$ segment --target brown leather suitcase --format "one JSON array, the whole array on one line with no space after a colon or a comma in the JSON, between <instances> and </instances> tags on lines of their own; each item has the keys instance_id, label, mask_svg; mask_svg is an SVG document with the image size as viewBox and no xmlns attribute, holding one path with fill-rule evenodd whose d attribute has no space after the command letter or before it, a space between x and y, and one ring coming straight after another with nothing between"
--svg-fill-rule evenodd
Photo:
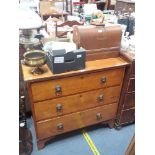
<instances>
[{"instance_id":1,"label":"brown leather suitcase","mask_svg":"<svg viewBox=\"0 0 155 155\"><path fill-rule=\"evenodd\" d=\"M103 25L99 26L94 25L91 25L87 26L74 26L73 31L73 40L76 44L78 49L79 48L82 47L86 49L87 50L95 50L106 51L115 50L119 51L120 50L121 38L122 32L121 27L120 25L116 25L104 26Z\"/></svg>"}]
</instances>

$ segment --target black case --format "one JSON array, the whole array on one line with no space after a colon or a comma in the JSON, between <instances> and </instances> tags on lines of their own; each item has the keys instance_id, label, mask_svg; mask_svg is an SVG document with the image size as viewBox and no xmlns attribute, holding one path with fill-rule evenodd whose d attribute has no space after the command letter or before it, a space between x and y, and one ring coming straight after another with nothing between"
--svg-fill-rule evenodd
<instances>
[{"instance_id":1,"label":"black case","mask_svg":"<svg viewBox=\"0 0 155 155\"><path fill-rule=\"evenodd\" d=\"M85 49L82 48L77 50L71 51L66 53L65 49L59 50L53 50L52 52L48 52L47 59L47 63L49 67L53 73L54 74L62 73L65 72L75 70L80 70L85 68L85 66L86 54Z\"/></svg>"}]
</instances>

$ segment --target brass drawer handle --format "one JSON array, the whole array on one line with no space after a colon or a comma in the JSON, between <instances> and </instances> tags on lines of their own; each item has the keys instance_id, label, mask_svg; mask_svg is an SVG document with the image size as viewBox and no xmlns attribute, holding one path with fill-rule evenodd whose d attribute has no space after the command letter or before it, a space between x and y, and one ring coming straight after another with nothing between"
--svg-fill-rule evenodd
<instances>
[{"instance_id":1,"label":"brass drawer handle","mask_svg":"<svg viewBox=\"0 0 155 155\"><path fill-rule=\"evenodd\" d=\"M57 85L55 88L56 93L61 93L62 91L62 89L60 85Z\"/></svg>"},{"instance_id":2,"label":"brass drawer handle","mask_svg":"<svg viewBox=\"0 0 155 155\"><path fill-rule=\"evenodd\" d=\"M101 113L97 113L96 115L96 119L99 120L103 119L102 118L102 117Z\"/></svg>"},{"instance_id":3,"label":"brass drawer handle","mask_svg":"<svg viewBox=\"0 0 155 155\"><path fill-rule=\"evenodd\" d=\"M104 75L102 78L101 76L101 81L102 85L104 83L106 83L107 79Z\"/></svg>"},{"instance_id":4,"label":"brass drawer handle","mask_svg":"<svg viewBox=\"0 0 155 155\"><path fill-rule=\"evenodd\" d=\"M97 99L99 103L100 102L103 102L104 100L104 96L103 95L99 95Z\"/></svg>"},{"instance_id":5,"label":"brass drawer handle","mask_svg":"<svg viewBox=\"0 0 155 155\"><path fill-rule=\"evenodd\" d=\"M57 126L57 130L63 130L64 126L63 128L63 123L58 123Z\"/></svg>"},{"instance_id":6,"label":"brass drawer handle","mask_svg":"<svg viewBox=\"0 0 155 155\"><path fill-rule=\"evenodd\" d=\"M56 107L57 112L58 112L62 110L62 105L61 104L57 104Z\"/></svg>"}]
</instances>

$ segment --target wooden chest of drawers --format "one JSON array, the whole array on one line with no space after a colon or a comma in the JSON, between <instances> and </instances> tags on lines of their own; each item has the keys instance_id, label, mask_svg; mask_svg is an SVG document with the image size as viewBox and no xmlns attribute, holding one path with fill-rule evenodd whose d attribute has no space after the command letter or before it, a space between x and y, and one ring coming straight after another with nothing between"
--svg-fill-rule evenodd
<instances>
[{"instance_id":1,"label":"wooden chest of drawers","mask_svg":"<svg viewBox=\"0 0 155 155\"><path fill-rule=\"evenodd\" d=\"M26 81L30 99L31 103L33 117L37 140L38 146L39 149L43 148L46 141L55 136L67 132L78 129L95 124L100 123L108 123L109 127L113 127L116 114L121 91L124 75L125 70L128 63L120 57L104 59L94 61L90 61L86 62L86 66L85 70L74 71L60 74L52 74L47 65L43 66L45 73L41 75L31 75L29 67L22 65L24 80Z\"/></svg>"},{"instance_id":2,"label":"wooden chest of drawers","mask_svg":"<svg viewBox=\"0 0 155 155\"><path fill-rule=\"evenodd\" d=\"M128 52L124 52L122 53L121 53L124 58L126 58L126 59L130 64L126 69L124 80L124 85L123 83L122 91L120 99L120 102L117 114L116 125L116 127L120 127L122 125L128 124L134 122L135 120L135 61L134 54L132 54Z\"/></svg>"},{"instance_id":3,"label":"wooden chest of drawers","mask_svg":"<svg viewBox=\"0 0 155 155\"><path fill-rule=\"evenodd\" d=\"M134 2L130 0L117 0L116 3L115 7L115 11L119 11L128 12L126 13L131 12L135 12L135 2Z\"/></svg>"}]
</instances>

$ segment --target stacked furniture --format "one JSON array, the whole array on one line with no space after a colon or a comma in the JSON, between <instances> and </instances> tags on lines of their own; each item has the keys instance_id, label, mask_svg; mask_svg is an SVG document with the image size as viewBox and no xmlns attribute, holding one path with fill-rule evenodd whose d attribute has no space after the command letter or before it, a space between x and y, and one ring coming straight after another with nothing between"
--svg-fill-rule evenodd
<instances>
[{"instance_id":1,"label":"stacked furniture","mask_svg":"<svg viewBox=\"0 0 155 155\"><path fill-rule=\"evenodd\" d=\"M118 129L123 125L127 124L132 123L135 121L135 55L133 53L125 52L121 52L122 55L129 63L130 64L126 69L124 80L123 89L122 87L122 92L120 100L120 102L117 114L116 124L115 124Z\"/></svg>"},{"instance_id":2,"label":"stacked furniture","mask_svg":"<svg viewBox=\"0 0 155 155\"><path fill-rule=\"evenodd\" d=\"M58 74L53 74L46 64L43 67L45 73L41 75L32 75L30 72L31 68L24 65L22 65L23 74L24 80L27 84L27 88L31 102L32 111L33 117L37 140L38 148L40 149L44 147L46 141L58 135L74 130L86 127L95 124L101 123L108 124L110 128L114 127L114 122L116 117L119 100L125 72L128 62L119 56L111 58L97 60L87 61L86 63L86 67L84 70L72 71L64 73Z\"/></svg>"},{"instance_id":3,"label":"stacked furniture","mask_svg":"<svg viewBox=\"0 0 155 155\"><path fill-rule=\"evenodd\" d=\"M115 7L115 11L120 11L121 13L121 11L125 13L126 12L134 12L135 10L135 2L130 0L117 0L116 3Z\"/></svg>"},{"instance_id":4,"label":"stacked furniture","mask_svg":"<svg viewBox=\"0 0 155 155\"><path fill-rule=\"evenodd\" d=\"M101 25L99 26L91 26L85 27L79 26L75 26L73 32L73 39L78 48L82 47L86 49L86 60L85 69L57 74L53 74L47 64L43 65L44 74L36 75L31 74L31 68L23 64L21 65L22 67L23 77L26 84L30 100L33 118L37 141L38 149L42 149L47 141L56 136L75 130L96 124L108 124L110 128L113 128L115 124L120 123L124 124L133 121L134 103L134 60L131 55L120 51L121 32L121 27L117 25L108 27Z\"/></svg>"}]
</instances>

